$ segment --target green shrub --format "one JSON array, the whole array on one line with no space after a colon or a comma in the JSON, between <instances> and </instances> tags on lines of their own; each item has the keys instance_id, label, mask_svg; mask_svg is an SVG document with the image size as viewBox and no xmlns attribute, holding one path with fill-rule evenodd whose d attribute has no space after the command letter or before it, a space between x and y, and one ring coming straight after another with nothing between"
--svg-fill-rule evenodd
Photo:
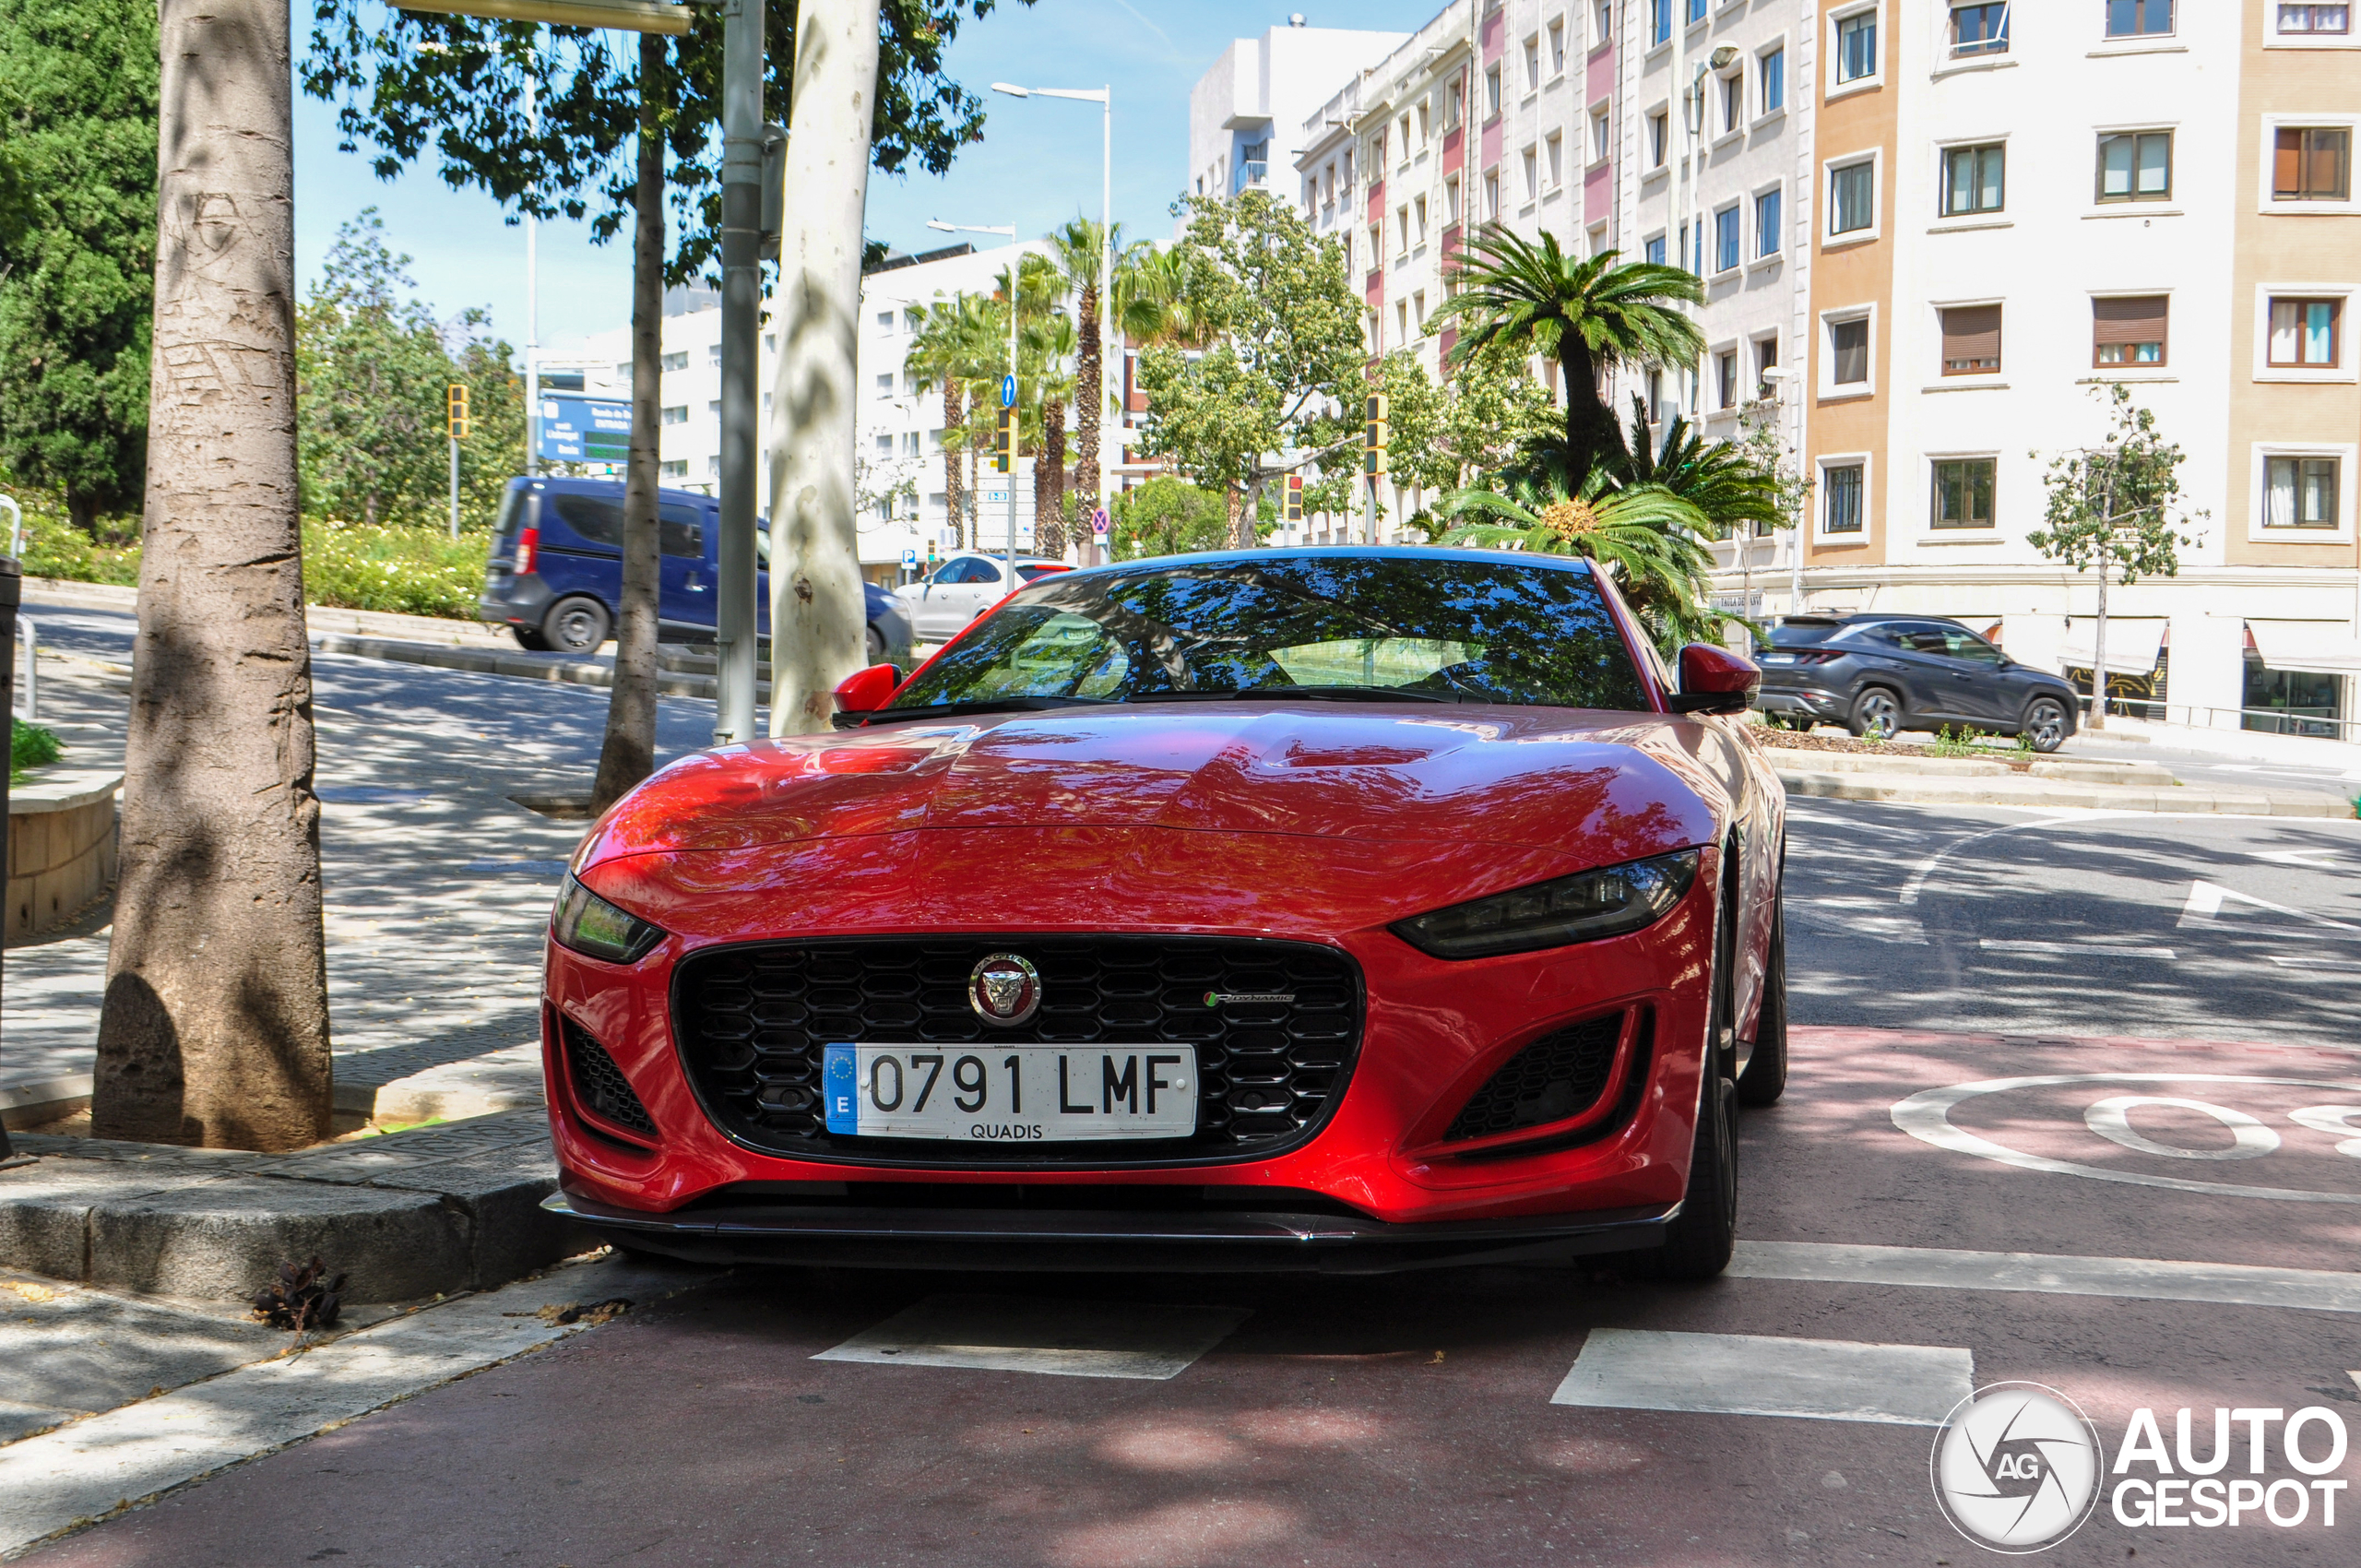
<instances>
[{"instance_id":1,"label":"green shrub","mask_svg":"<svg viewBox=\"0 0 2361 1568\"><path fill-rule=\"evenodd\" d=\"M306 519L303 528L303 564L307 600L315 605L472 620L483 584L492 535L485 532L465 532L455 541L444 529L342 523L327 519Z\"/></svg>"},{"instance_id":2,"label":"green shrub","mask_svg":"<svg viewBox=\"0 0 2361 1568\"><path fill-rule=\"evenodd\" d=\"M10 766L11 781L15 782L24 777L28 770L56 762L62 754L63 747L57 736L45 727L12 719L12 738Z\"/></svg>"},{"instance_id":3,"label":"green shrub","mask_svg":"<svg viewBox=\"0 0 2361 1568\"><path fill-rule=\"evenodd\" d=\"M136 517L101 517L97 524L96 538L73 526L57 496L36 491L18 490L12 493L23 507L25 538L21 564L24 576L129 586L136 585L139 562L139 523Z\"/></svg>"}]
</instances>

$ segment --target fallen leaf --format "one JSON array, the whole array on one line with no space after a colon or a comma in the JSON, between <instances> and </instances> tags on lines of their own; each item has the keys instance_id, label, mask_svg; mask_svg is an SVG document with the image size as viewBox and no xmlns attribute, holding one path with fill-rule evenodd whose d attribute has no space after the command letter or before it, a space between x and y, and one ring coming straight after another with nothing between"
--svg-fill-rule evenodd
<instances>
[{"instance_id":1,"label":"fallen leaf","mask_svg":"<svg viewBox=\"0 0 2361 1568\"><path fill-rule=\"evenodd\" d=\"M1432 1360L1428 1365L1441 1365L1445 1360L1445 1351L1438 1350L1433 1353Z\"/></svg>"},{"instance_id":2,"label":"fallen leaf","mask_svg":"<svg viewBox=\"0 0 2361 1568\"><path fill-rule=\"evenodd\" d=\"M0 1282L0 1286L30 1302L44 1303L57 1300L57 1292L50 1288L30 1282L16 1281Z\"/></svg>"}]
</instances>

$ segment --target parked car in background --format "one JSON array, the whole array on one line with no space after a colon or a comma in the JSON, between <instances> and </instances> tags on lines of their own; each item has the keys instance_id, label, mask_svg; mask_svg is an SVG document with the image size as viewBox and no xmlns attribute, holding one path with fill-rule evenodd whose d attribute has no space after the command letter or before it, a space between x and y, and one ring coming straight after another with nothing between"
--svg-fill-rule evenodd
<instances>
[{"instance_id":1,"label":"parked car in background","mask_svg":"<svg viewBox=\"0 0 2361 1568\"><path fill-rule=\"evenodd\" d=\"M519 478L511 481L501 504L478 618L507 627L528 650L593 654L611 635L621 600L623 484L619 481ZM658 493L659 567L659 641L710 642L716 633L718 502L696 493L662 489ZM911 624L903 603L881 586L865 584L866 654L869 663L913 664ZM769 631L768 536L758 530L758 630L765 637Z\"/></svg>"},{"instance_id":2,"label":"parked car in background","mask_svg":"<svg viewBox=\"0 0 2361 1568\"><path fill-rule=\"evenodd\" d=\"M1854 615L1789 615L1774 627L1770 646L1759 656L1764 677L1759 704L1765 715L1808 728L1816 723L1841 723L1857 736L1939 728L2025 736L2037 752L2053 752L2075 731L2078 695L2061 677L2012 661L1997 647L1953 619L1871 612Z\"/></svg>"},{"instance_id":3,"label":"parked car in background","mask_svg":"<svg viewBox=\"0 0 2361 1568\"><path fill-rule=\"evenodd\" d=\"M944 642L1007 594L1005 557L975 551L960 551L948 556L928 576L895 590L909 613L918 640L930 643ZM1063 563L1022 556L1015 563L1020 584L1032 582L1046 574L1072 569Z\"/></svg>"}]
</instances>

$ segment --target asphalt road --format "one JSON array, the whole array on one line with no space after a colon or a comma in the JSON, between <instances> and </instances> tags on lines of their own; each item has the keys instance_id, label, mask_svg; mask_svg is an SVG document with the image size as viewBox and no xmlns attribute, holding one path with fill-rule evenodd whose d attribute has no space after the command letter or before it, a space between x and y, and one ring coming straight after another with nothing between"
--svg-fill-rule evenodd
<instances>
[{"instance_id":1,"label":"asphalt road","mask_svg":"<svg viewBox=\"0 0 2361 1568\"><path fill-rule=\"evenodd\" d=\"M2360 1286L2353 1272L2361 1191L2361 1081L2352 962L2361 932L2361 823L1958 811L1809 801L1797 803L1788 861L1797 1064L1787 1099L1743 1123L1740 1267L1711 1287L1660 1288L1614 1271L1486 1269L1381 1278L1008 1277L747 1269L207 1480L30 1556L44 1568L281 1564L1004 1564L1062 1568L1204 1568L1230 1564L1969 1562L1985 1555L1941 1517L1928 1479L1933 1424L1967 1388L2022 1379L2059 1390L2091 1417L2109 1466L2145 1408L2177 1480L2213 1466L2214 1410L2251 1412L2220 1473L2278 1508L2201 1528L2179 1490L2160 1524L2136 1522L2158 1463L2132 1456L2079 1532L2046 1555L2062 1564L2350 1562L2361 1501L2312 1483L2361 1483L2361 1430L2325 1472L2326 1419L2288 1455L2284 1418L2312 1408L2361 1427ZM514 694L521 737L595 746L597 707L572 693L324 662L323 700L360 702L376 679L485 717ZM2176 1445L2180 1408L2193 1409L2193 1451Z\"/></svg>"}]
</instances>

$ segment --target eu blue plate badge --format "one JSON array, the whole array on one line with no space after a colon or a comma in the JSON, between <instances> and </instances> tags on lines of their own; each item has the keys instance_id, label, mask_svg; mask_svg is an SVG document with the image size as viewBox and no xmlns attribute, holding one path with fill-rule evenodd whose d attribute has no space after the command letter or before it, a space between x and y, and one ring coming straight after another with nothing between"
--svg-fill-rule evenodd
<instances>
[{"instance_id":1,"label":"eu blue plate badge","mask_svg":"<svg viewBox=\"0 0 2361 1568\"><path fill-rule=\"evenodd\" d=\"M858 1073L855 1046L847 1044L825 1044L822 1080L826 1128L831 1134L850 1135L859 1134L857 1097Z\"/></svg>"}]
</instances>

